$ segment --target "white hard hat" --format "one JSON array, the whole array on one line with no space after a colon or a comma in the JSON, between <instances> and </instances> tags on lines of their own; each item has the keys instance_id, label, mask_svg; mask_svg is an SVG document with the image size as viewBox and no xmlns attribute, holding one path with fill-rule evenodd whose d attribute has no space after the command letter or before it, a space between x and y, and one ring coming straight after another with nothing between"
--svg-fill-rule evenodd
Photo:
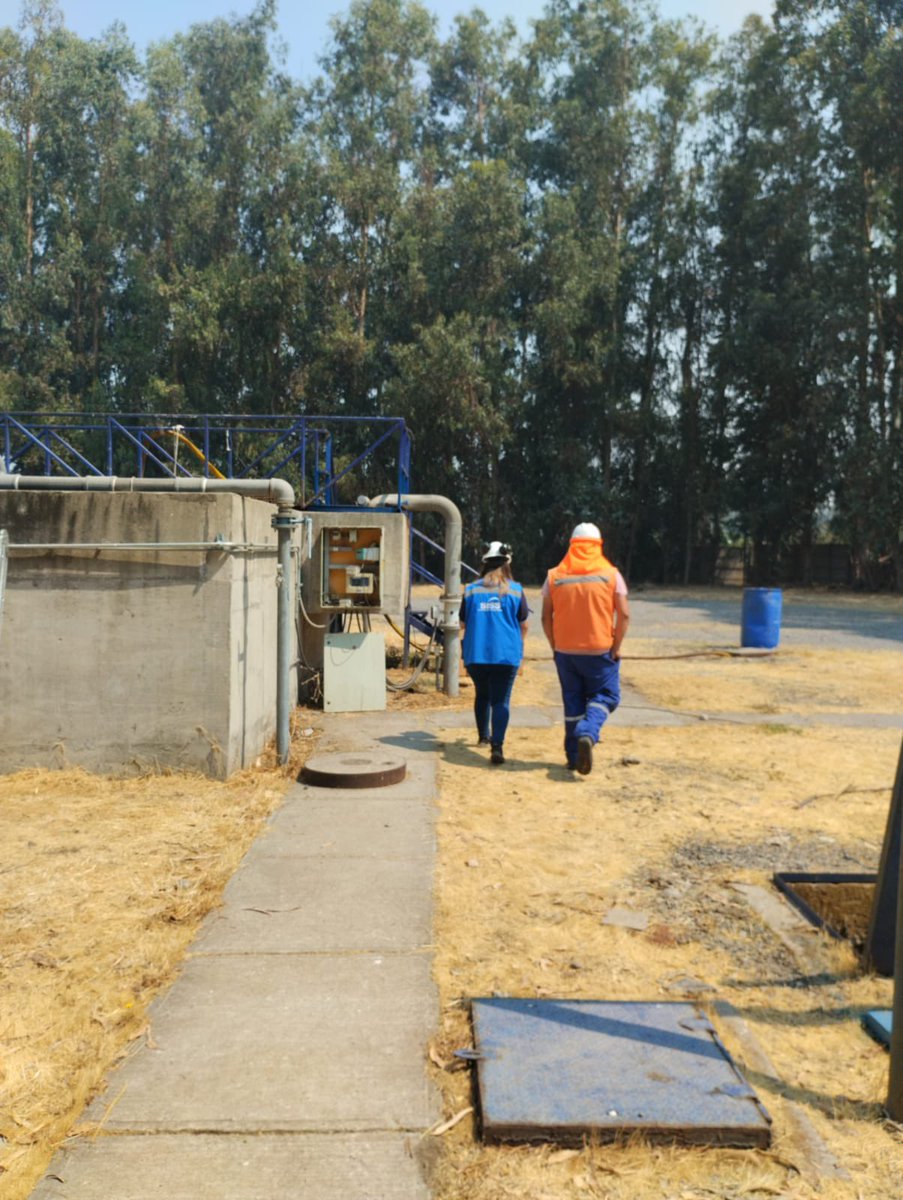
<instances>
[{"instance_id":1,"label":"white hard hat","mask_svg":"<svg viewBox=\"0 0 903 1200\"><path fill-rule=\"evenodd\" d=\"M587 522L582 522L575 527L571 535L571 540L580 539L588 539L601 540L601 533L599 529L595 524Z\"/></svg>"},{"instance_id":2,"label":"white hard hat","mask_svg":"<svg viewBox=\"0 0 903 1200\"><path fill-rule=\"evenodd\" d=\"M500 541L491 541L482 557L483 562L495 559L501 559L510 562L512 556L510 546Z\"/></svg>"}]
</instances>

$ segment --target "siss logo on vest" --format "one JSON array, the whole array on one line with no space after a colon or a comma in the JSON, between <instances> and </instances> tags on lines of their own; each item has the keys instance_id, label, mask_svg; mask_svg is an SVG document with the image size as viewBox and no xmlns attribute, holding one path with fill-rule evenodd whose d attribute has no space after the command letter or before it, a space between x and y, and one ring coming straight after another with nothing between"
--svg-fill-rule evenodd
<instances>
[{"instance_id":1,"label":"siss logo on vest","mask_svg":"<svg viewBox=\"0 0 903 1200\"><path fill-rule=\"evenodd\" d=\"M494 612L501 612L501 602L497 599L479 601L479 612L485 612L489 611Z\"/></svg>"}]
</instances>

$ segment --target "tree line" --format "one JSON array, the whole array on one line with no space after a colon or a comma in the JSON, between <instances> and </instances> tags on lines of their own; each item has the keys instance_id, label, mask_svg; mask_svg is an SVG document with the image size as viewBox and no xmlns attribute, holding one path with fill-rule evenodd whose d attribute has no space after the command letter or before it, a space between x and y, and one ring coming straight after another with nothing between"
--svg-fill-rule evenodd
<instances>
[{"instance_id":1,"label":"tree line","mask_svg":"<svg viewBox=\"0 0 903 1200\"><path fill-rule=\"evenodd\" d=\"M572 522L593 518L628 578L680 582L710 580L719 546L748 544L760 582L772 582L793 555L806 579L815 542L829 538L851 545L858 582L903 587L903 0L777 0L771 22L753 17L725 44L692 21L664 22L648 0L551 0L527 38L473 8L444 39L418 0L355 0L334 22L316 79L291 79L277 51L275 0L262 0L249 16L197 25L137 55L122 25L91 41L69 33L53 0L26 0L17 28L0 29L0 402L5 410L41 411L402 415L413 432L415 488L451 496L464 512L469 553L494 536L515 544L519 571L528 578L556 557Z\"/></svg>"}]
</instances>

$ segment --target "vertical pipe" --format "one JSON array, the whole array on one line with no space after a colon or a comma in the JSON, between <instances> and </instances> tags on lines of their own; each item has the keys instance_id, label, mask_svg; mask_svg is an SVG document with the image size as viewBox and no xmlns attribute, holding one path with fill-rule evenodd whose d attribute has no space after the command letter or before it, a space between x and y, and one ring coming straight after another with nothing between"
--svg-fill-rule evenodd
<instances>
[{"instance_id":1,"label":"vertical pipe","mask_svg":"<svg viewBox=\"0 0 903 1200\"><path fill-rule=\"evenodd\" d=\"M301 418L301 495L300 499L302 506L306 503L306 480L307 458L307 423L305 418Z\"/></svg>"},{"instance_id":2,"label":"vertical pipe","mask_svg":"<svg viewBox=\"0 0 903 1200\"><path fill-rule=\"evenodd\" d=\"M5 590L7 574L8 552L8 532L4 529L0 529L0 632L2 632L2 624Z\"/></svg>"},{"instance_id":3,"label":"vertical pipe","mask_svg":"<svg viewBox=\"0 0 903 1200\"><path fill-rule=\"evenodd\" d=\"M360 501L372 507L399 507L407 511L417 512L428 511L440 514L445 522L444 592L441 598L443 639L444 691L450 697L458 697L461 654L460 636L462 521L460 511L454 503L445 497L431 494L411 494L404 496L392 494L369 499L362 497Z\"/></svg>"},{"instance_id":4,"label":"vertical pipe","mask_svg":"<svg viewBox=\"0 0 903 1200\"><path fill-rule=\"evenodd\" d=\"M285 763L289 756L291 699L290 690L291 664L291 638L293 607L293 581L291 555L292 545L292 508L281 506L276 520L278 565L277 622L277 752L279 763Z\"/></svg>"},{"instance_id":5,"label":"vertical pipe","mask_svg":"<svg viewBox=\"0 0 903 1200\"><path fill-rule=\"evenodd\" d=\"M899 861L886 864L886 870L896 870L898 878L894 960L894 987L888 1092L886 1107L891 1119L897 1122L903 1122L903 837L897 837L897 842L900 848ZM903 746L901 751L891 804L891 820L903 820Z\"/></svg>"},{"instance_id":6,"label":"vertical pipe","mask_svg":"<svg viewBox=\"0 0 903 1200\"><path fill-rule=\"evenodd\" d=\"M403 645L402 666L407 669L410 659L411 604L412 594L414 539L413 522L408 518L408 559L409 565L407 587L407 601L405 607L405 612L403 634Z\"/></svg>"}]
</instances>

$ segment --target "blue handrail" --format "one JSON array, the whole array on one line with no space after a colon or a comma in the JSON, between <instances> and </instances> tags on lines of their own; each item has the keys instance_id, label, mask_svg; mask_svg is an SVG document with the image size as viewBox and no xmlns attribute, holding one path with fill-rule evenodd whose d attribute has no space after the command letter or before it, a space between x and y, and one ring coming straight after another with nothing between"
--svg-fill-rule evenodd
<instances>
[{"instance_id":1,"label":"blue handrail","mask_svg":"<svg viewBox=\"0 0 903 1200\"><path fill-rule=\"evenodd\" d=\"M8 473L77 475L83 473L113 476L133 452L137 460L136 473L142 474L148 465L169 477L192 473L157 441L161 430L177 427L203 448L203 461L197 464L198 472L209 476L213 465L227 478L270 477L284 474L298 488L302 504L333 507L338 503L337 485L392 438L397 442L394 467L382 489L403 495L410 491L411 465L411 435L402 417L380 417L232 414L18 412L1 414L3 469ZM335 471L335 441L344 432L351 433L356 450L351 462ZM365 448L359 452L362 433L368 439ZM247 461L242 461L242 448L247 449Z\"/></svg>"}]
</instances>

